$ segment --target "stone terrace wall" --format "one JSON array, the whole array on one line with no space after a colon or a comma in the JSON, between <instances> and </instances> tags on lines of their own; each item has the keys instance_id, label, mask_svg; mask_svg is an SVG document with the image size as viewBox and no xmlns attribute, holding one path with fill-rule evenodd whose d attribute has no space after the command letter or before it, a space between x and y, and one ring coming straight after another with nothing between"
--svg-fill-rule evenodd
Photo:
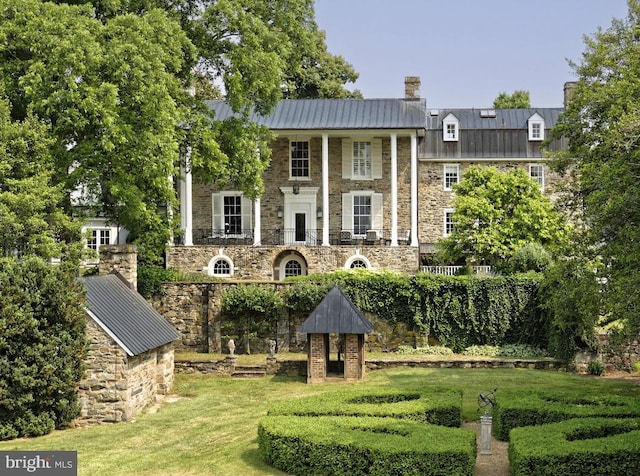
<instances>
[{"instance_id":1,"label":"stone terrace wall","mask_svg":"<svg viewBox=\"0 0 640 476\"><path fill-rule=\"evenodd\" d=\"M226 352L226 339L222 337L221 327L223 322L220 309L221 296L226 288L249 282L228 281L215 283L164 283L161 294L153 297L150 301L153 307L175 327L182 335L182 339L175 343L176 351L208 352L215 353ZM401 345L422 345L424 341L403 323L391 324L365 312L365 316L374 324L374 331L364 338L366 351L390 351ZM276 338L279 352L294 351L303 351L306 347L306 334L299 334L297 330L307 316L289 319L286 315L277 325L277 335L261 336L257 342L252 342L252 351L257 352L268 352L268 339ZM270 281L255 283L276 288L291 286L288 283Z\"/></svg>"}]
</instances>

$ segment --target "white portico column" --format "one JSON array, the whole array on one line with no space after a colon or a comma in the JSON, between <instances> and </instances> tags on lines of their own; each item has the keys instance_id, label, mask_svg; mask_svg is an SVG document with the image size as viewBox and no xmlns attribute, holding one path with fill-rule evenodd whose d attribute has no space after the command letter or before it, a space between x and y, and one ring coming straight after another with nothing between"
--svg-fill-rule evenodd
<instances>
[{"instance_id":1,"label":"white portico column","mask_svg":"<svg viewBox=\"0 0 640 476\"><path fill-rule=\"evenodd\" d=\"M261 202L260 198L256 198L254 202L254 238L253 242L254 246L260 245L261 239Z\"/></svg>"},{"instance_id":2,"label":"white portico column","mask_svg":"<svg viewBox=\"0 0 640 476\"><path fill-rule=\"evenodd\" d=\"M181 227L184 232L184 246L193 246L192 213L192 174L190 168L190 147L185 156L185 164L181 166L180 174L181 178L180 187L180 201Z\"/></svg>"},{"instance_id":3,"label":"white portico column","mask_svg":"<svg viewBox=\"0 0 640 476\"><path fill-rule=\"evenodd\" d=\"M329 233L329 215L330 217L329 208L329 157L328 134L324 133L322 136L322 208L323 212L322 219L322 246L330 246Z\"/></svg>"},{"instance_id":4,"label":"white portico column","mask_svg":"<svg viewBox=\"0 0 640 476\"><path fill-rule=\"evenodd\" d=\"M418 229L417 231L418 223L418 169L417 146L417 138L416 133L411 133L411 165L410 169L411 179L411 235L410 242L411 246L418 247Z\"/></svg>"},{"instance_id":5,"label":"white portico column","mask_svg":"<svg viewBox=\"0 0 640 476\"><path fill-rule=\"evenodd\" d=\"M390 246L398 246L398 227L397 204L398 185L397 180L398 173L397 168L397 134L392 132L390 145L391 149L391 241Z\"/></svg>"}]
</instances>

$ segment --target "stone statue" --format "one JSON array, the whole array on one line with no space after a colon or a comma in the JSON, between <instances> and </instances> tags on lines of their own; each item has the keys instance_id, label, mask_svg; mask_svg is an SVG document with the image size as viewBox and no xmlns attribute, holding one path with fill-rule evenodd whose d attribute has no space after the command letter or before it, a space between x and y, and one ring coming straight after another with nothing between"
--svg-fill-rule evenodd
<instances>
[{"instance_id":1,"label":"stone statue","mask_svg":"<svg viewBox=\"0 0 640 476\"><path fill-rule=\"evenodd\" d=\"M233 356L235 351L235 344L233 339L229 339L227 345L230 355Z\"/></svg>"},{"instance_id":2,"label":"stone statue","mask_svg":"<svg viewBox=\"0 0 640 476\"><path fill-rule=\"evenodd\" d=\"M274 356L276 349L276 341L272 339L269 342L269 356L272 357Z\"/></svg>"}]
</instances>

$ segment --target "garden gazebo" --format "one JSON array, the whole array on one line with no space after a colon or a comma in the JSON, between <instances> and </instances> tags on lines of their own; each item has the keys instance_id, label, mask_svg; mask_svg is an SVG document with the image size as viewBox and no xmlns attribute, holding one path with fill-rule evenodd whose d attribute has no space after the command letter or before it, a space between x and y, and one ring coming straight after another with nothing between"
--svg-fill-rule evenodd
<instances>
[{"instance_id":1,"label":"garden gazebo","mask_svg":"<svg viewBox=\"0 0 640 476\"><path fill-rule=\"evenodd\" d=\"M307 383L315 383L333 381L350 381L363 379L365 372L364 335L372 331L373 327L360 311L336 285L328 293L300 327L300 332L308 334L308 340ZM337 361L331 361L330 335L337 334L339 343L337 347ZM343 355L343 363L339 360Z\"/></svg>"}]
</instances>

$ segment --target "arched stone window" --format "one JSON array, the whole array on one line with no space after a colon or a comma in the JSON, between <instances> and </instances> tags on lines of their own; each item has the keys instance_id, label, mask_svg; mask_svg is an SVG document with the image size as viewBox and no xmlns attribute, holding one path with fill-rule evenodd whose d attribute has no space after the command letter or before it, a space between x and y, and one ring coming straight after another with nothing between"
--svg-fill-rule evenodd
<instances>
[{"instance_id":1,"label":"arched stone window","mask_svg":"<svg viewBox=\"0 0 640 476\"><path fill-rule=\"evenodd\" d=\"M297 259L291 259L284 263L284 277L297 276L302 275L302 265Z\"/></svg>"},{"instance_id":2,"label":"arched stone window","mask_svg":"<svg viewBox=\"0 0 640 476\"><path fill-rule=\"evenodd\" d=\"M351 262L350 267L352 269L356 269L360 268L365 269L367 268L367 264L361 259L355 259Z\"/></svg>"},{"instance_id":3,"label":"arched stone window","mask_svg":"<svg viewBox=\"0 0 640 476\"><path fill-rule=\"evenodd\" d=\"M367 258L359 253L357 250L354 255L347 259L344 266L345 269L372 269L371 264Z\"/></svg>"},{"instance_id":4,"label":"arched stone window","mask_svg":"<svg viewBox=\"0 0 640 476\"><path fill-rule=\"evenodd\" d=\"M233 263L229 257L219 254L210 260L207 271L209 276L222 277L230 277L234 275L234 270Z\"/></svg>"}]
</instances>

